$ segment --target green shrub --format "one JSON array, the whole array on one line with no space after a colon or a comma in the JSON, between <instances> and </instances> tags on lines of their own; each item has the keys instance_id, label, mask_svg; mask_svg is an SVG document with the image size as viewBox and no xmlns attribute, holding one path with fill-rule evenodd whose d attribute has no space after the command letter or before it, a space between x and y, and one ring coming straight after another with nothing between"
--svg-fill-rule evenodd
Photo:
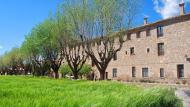
<instances>
[{"instance_id":1,"label":"green shrub","mask_svg":"<svg viewBox=\"0 0 190 107\"><path fill-rule=\"evenodd\" d=\"M86 64L84 64L82 68L79 72L78 74L82 76L85 75L86 75L92 71L92 69L90 65ZM70 65L65 64L61 66L59 70L59 72L63 74L63 75L72 74L72 71L70 67L68 66Z\"/></svg>"},{"instance_id":2,"label":"green shrub","mask_svg":"<svg viewBox=\"0 0 190 107\"><path fill-rule=\"evenodd\" d=\"M90 65L86 64L85 63L79 73L83 75L90 73L92 71L92 67Z\"/></svg>"},{"instance_id":3,"label":"green shrub","mask_svg":"<svg viewBox=\"0 0 190 107\"><path fill-rule=\"evenodd\" d=\"M68 65L64 64L66 65L61 65L61 66L59 70L59 72L63 74L64 75L71 73L72 71L69 66L70 65Z\"/></svg>"}]
</instances>

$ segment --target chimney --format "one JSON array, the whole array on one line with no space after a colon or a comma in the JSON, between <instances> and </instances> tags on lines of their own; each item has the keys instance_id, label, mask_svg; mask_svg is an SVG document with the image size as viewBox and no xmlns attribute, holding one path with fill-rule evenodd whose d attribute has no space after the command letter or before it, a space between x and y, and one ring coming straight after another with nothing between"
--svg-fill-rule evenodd
<instances>
[{"instance_id":1,"label":"chimney","mask_svg":"<svg viewBox=\"0 0 190 107\"><path fill-rule=\"evenodd\" d=\"M145 17L144 20L144 25L147 25L148 23L148 17Z\"/></svg>"},{"instance_id":2,"label":"chimney","mask_svg":"<svg viewBox=\"0 0 190 107\"><path fill-rule=\"evenodd\" d=\"M183 0L182 0L180 4L179 3L180 11L180 15L184 15L185 13L185 7L184 9L185 4Z\"/></svg>"}]
</instances>

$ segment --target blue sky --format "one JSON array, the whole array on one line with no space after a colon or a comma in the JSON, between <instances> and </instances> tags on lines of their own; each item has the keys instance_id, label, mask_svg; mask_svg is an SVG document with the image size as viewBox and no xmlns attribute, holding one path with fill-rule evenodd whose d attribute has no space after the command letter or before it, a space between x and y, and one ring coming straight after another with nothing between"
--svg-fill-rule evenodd
<instances>
[{"instance_id":1,"label":"blue sky","mask_svg":"<svg viewBox=\"0 0 190 107\"><path fill-rule=\"evenodd\" d=\"M41 22L46 18L47 18L50 12L55 12L56 8L58 4L64 1L65 0L0 0L0 55L1 55L5 52L10 50L11 48L20 46L24 40L26 34L29 33L32 28L37 24ZM157 20L161 20L163 18L167 18L169 14L169 16L176 15L175 10L179 10L177 9L179 8L176 9L176 5L179 0L165 0L168 2L163 2L163 0L141 0L145 3L142 4L141 14L139 14L136 23L139 25L143 23L143 19L144 15L149 17L149 22L153 22ZM186 4L186 10L189 11L190 9L190 4ZM187 2L190 1L190 0L186 0Z\"/></svg>"}]
</instances>

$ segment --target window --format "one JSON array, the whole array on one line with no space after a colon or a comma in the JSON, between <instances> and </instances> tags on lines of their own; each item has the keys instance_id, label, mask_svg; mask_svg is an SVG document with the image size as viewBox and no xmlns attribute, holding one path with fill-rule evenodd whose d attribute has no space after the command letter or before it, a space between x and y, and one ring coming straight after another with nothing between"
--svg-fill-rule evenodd
<instances>
[{"instance_id":1,"label":"window","mask_svg":"<svg viewBox=\"0 0 190 107\"><path fill-rule=\"evenodd\" d=\"M190 62L190 58L185 59L189 62Z\"/></svg>"},{"instance_id":2,"label":"window","mask_svg":"<svg viewBox=\"0 0 190 107\"><path fill-rule=\"evenodd\" d=\"M164 55L164 43L158 43L158 56L160 56Z\"/></svg>"},{"instance_id":3,"label":"window","mask_svg":"<svg viewBox=\"0 0 190 107\"><path fill-rule=\"evenodd\" d=\"M163 78L164 76L164 68L160 68L160 77Z\"/></svg>"},{"instance_id":4,"label":"window","mask_svg":"<svg viewBox=\"0 0 190 107\"><path fill-rule=\"evenodd\" d=\"M140 38L140 36L141 32L137 32L136 34L136 38Z\"/></svg>"},{"instance_id":5,"label":"window","mask_svg":"<svg viewBox=\"0 0 190 107\"><path fill-rule=\"evenodd\" d=\"M158 26L157 29L157 37L162 37L163 35L163 27L162 26Z\"/></svg>"},{"instance_id":6,"label":"window","mask_svg":"<svg viewBox=\"0 0 190 107\"><path fill-rule=\"evenodd\" d=\"M131 40L131 33L128 33L127 36L127 40Z\"/></svg>"},{"instance_id":7,"label":"window","mask_svg":"<svg viewBox=\"0 0 190 107\"><path fill-rule=\"evenodd\" d=\"M150 51L150 48L147 48L147 53L151 52Z\"/></svg>"},{"instance_id":8,"label":"window","mask_svg":"<svg viewBox=\"0 0 190 107\"><path fill-rule=\"evenodd\" d=\"M126 56L128 53L126 50L125 52Z\"/></svg>"},{"instance_id":9,"label":"window","mask_svg":"<svg viewBox=\"0 0 190 107\"><path fill-rule=\"evenodd\" d=\"M131 55L135 55L134 48L135 47L131 47L130 49L130 53Z\"/></svg>"},{"instance_id":10,"label":"window","mask_svg":"<svg viewBox=\"0 0 190 107\"><path fill-rule=\"evenodd\" d=\"M177 66L177 74L178 78L183 78L184 76L184 65L182 64L178 65Z\"/></svg>"},{"instance_id":11,"label":"window","mask_svg":"<svg viewBox=\"0 0 190 107\"><path fill-rule=\"evenodd\" d=\"M132 77L136 77L136 68L134 67L132 67Z\"/></svg>"},{"instance_id":12,"label":"window","mask_svg":"<svg viewBox=\"0 0 190 107\"><path fill-rule=\"evenodd\" d=\"M106 81L108 78L108 72L105 73L106 77L105 75Z\"/></svg>"},{"instance_id":13,"label":"window","mask_svg":"<svg viewBox=\"0 0 190 107\"><path fill-rule=\"evenodd\" d=\"M116 77L117 77L117 69L115 68L113 68L113 78Z\"/></svg>"},{"instance_id":14,"label":"window","mask_svg":"<svg viewBox=\"0 0 190 107\"><path fill-rule=\"evenodd\" d=\"M117 61L117 53L115 53L113 57L114 62L116 59Z\"/></svg>"},{"instance_id":15,"label":"window","mask_svg":"<svg viewBox=\"0 0 190 107\"><path fill-rule=\"evenodd\" d=\"M151 29L147 29L146 31L146 35L147 37L151 35L150 30Z\"/></svg>"},{"instance_id":16,"label":"window","mask_svg":"<svg viewBox=\"0 0 190 107\"><path fill-rule=\"evenodd\" d=\"M142 77L148 77L148 68L142 68Z\"/></svg>"}]
</instances>

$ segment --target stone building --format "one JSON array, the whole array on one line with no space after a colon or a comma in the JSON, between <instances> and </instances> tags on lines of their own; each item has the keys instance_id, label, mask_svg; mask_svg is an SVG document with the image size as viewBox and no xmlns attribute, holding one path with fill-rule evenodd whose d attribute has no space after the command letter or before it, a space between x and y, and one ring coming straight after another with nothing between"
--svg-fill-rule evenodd
<instances>
[{"instance_id":1,"label":"stone building","mask_svg":"<svg viewBox=\"0 0 190 107\"><path fill-rule=\"evenodd\" d=\"M142 79L145 79L157 81L171 81L175 82L179 80L190 79L190 14L185 14L184 7L184 3L180 3L180 15L178 16L166 19L152 23L148 24L147 18L144 19L144 25L136 28L130 29L126 32L124 37L125 41L122 48L117 54L117 58L113 59L110 63L106 71L106 79L114 79L132 81L138 81Z\"/></svg>"}]
</instances>

